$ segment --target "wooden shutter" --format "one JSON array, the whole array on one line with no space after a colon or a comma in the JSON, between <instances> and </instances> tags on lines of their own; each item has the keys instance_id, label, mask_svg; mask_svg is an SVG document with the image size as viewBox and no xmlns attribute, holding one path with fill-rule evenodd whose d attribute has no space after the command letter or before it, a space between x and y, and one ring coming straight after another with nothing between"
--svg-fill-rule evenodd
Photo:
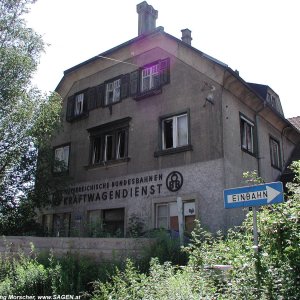
<instances>
[{"instance_id":1,"label":"wooden shutter","mask_svg":"<svg viewBox=\"0 0 300 300\"><path fill-rule=\"evenodd\" d=\"M72 121L72 120L74 116L74 110L75 96L73 95L69 97L68 96L67 104L66 119L68 122Z\"/></svg>"},{"instance_id":2,"label":"wooden shutter","mask_svg":"<svg viewBox=\"0 0 300 300\"><path fill-rule=\"evenodd\" d=\"M82 93L84 94L83 103L83 114L86 114L88 111L88 90L86 90Z\"/></svg>"},{"instance_id":3,"label":"wooden shutter","mask_svg":"<svg viewBox=\"0 0 300 300\"><path fill-rule=\"evenodd\" d=\"M96 108L102 107L104 104L105 88L104 90L105 85L103 84L99 84L101 85L96 86Z\"/></svg>"},{"instance_id":4,"label":"wooden shutter","mask_svg":"<svg viewBox=\"0 0 300 300\"><path fill-rule=\"evenodd\" d=\"M96 87L91 87L91 89L90 87L86 93L87 107L88 112L89 111L92 110L96 108Z\"/></svg>"},{"instance_id":5,"label":"wooden shutter","mask_svg":"<svg viewBox=\"0 0 300 300\"><path fill-rule=\"evenodd\" d=\"M129 85L130 79L130 75L129 73L124 75L121 78L121 84L120 99L124 99L128 97L129 93Z\"/></svg>"},{"instance_id":6,"label":"wooden shutter","mask_svg":"<svg viewBox=\"0 0 300 300\"><path fill-rule=\"evenodd\" d=\"M170 58L166 58L166 59L160 61L161 80L161 84L164 85L170 83Z\"/></svg>"},{"instance_id":7,"label":"wooden shutter","mask_svg":"<svg viewBox=\"0 0 300 300\"><path fill-rule=\"evenodd\" d=\"M139 69L130 73L130 96L135 97L133 96L137 96L139 92L139 75L140 71Z\"/></svg>"}]
</instances>

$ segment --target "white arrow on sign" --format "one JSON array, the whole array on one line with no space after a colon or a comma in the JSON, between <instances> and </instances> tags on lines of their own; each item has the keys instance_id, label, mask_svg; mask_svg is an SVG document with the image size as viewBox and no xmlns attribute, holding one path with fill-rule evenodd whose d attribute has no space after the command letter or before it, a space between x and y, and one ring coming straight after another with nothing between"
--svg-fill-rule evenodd
<instances>
[{"instance_id":1,"label":"white arrow on sign","mask_svg":"<svg viewBox=\"0 0 300 300\"><path fill-rule=\"evenodd\" d=\"M281 192L277 190L272 188L273 187L267 186L266 185L267 195L267 203L269 203L281 193Z\"/></svg>"},{"instance_id":2,"label":"white arrow on sign","mask_svg":"<svg viewBox=\"0 0 300 300\"><path fill-rule=\"evenodd\" d=\"M258 191L234 194L230 195L228 195L228 203L233 203L249 201L258 200L267 200L267 203L269 203L278 196L281 192L269 186L266 186L266 189Z\"/></svg>"}]
</instances>

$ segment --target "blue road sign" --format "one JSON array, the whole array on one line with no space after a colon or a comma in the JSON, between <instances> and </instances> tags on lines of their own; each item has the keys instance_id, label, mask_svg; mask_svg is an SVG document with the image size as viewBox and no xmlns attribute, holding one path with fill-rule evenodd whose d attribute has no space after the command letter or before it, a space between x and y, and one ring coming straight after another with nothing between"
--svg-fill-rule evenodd
<instances>
[{"instance_id":1,"label":"blue road sign","mask_svg":"<svg viewBox=\"0 0 300 300\"><path fill-rule=\"evenodd\" d=\"M224 202L225 208L229 208L246 207L266 205L284 202L282 182L273 182L269 183L252 186L248 186L236 188L228 189L224 190Z\"/></svg>"}]
</instances>

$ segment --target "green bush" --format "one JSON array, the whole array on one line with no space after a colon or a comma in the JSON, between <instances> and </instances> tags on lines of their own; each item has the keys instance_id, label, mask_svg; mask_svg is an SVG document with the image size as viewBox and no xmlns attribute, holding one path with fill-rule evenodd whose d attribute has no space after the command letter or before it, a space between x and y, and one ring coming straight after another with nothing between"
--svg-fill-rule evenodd
<instances>
[{"instance_id":1,"label":"green bush","mask_svg":"<svg viewBox=\"0 0 300 300\"><path fill-rule=\"evenodd\" d=\"M293 300L300 299L300 177L300 162L295 162L292 167L296 174L294 183L289 185L290 193L286 202L273 206L262 207L257 214L259 234L259 253L253 251L253 218L251 211L242 226L229 230L226 237L219 233L214 235L202 229L199 223L193 233L191 242L184 250L189 259L188 265L180 268L169 263L163 262L167 258L172 259L171 242L157 244L148 250L150 255L161 257L151 260L149 272L144 273L134 266L133 262L128 261L125 271L118 271L116 275L112 276L110 282L96 282L93 298L98 300L113 299L216 299L220 300L253 299L286 299ZM213 266L221 264L231 265L231 269L226 272L216 270Z\"/></svg>"},{"instance_id":2,"label":"green bush","mask_svg":"<svg viewBox=\"0 0 300 300\"><path fill-rule=\"evenodd\" d=\"M112 276L110 281L104 283L99 281L95 283L95 292L92 299L97 300L119 299L126 300L145 299L162 300L183 299L187 299L191 300L195 299L199 299L197 291L193 291L190 284L194 281L194 274L185 269L181 270L167 262L160 264L157 258L152 258L150 265L149 274L147 275L139 271L134 265L132 261L127 260L126 267L123 272L117 271L116 275Z\"/></svg>"},{"instance_id":3,"label":"green bush","mask_svg":"<svg viewBox=\"0 0 300 300\"><path fill-rule=\"evenodd\" d=\"M139 267L141 271L145 272L149 271L151 259L155 257L157 258L159 263L163 264L165 262L171 262L172 265L177 265L181 266L187 264L187 255L182 251L180 243L179 237L171 237L169 232L163 229L157 229L152 231L147 234L148 237L155 238L155 242L151 243L151 245L144 248L142 252L142 258L135 261Z\"/></svg>"},{"instance_id":4,"label":"green bush","mask_svg":"<svg viewBox=\"0 0 300 300\"><path fill-rule=\"evenodd\" d=\"M57 272L56 273L47 269L36 260L36 258L29 258L20 253L16 257L12 258L7 255L2 255L0 259L1 278L0 287L0 296L15 295L46 295L51 294L51 282L55 276L59 276Z\"/></svg>"}]
</instances>

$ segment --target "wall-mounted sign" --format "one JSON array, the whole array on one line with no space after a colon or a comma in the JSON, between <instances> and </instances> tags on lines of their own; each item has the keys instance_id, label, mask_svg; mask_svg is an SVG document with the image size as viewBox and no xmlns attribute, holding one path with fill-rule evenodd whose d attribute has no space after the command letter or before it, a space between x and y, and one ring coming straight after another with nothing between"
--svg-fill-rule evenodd
<instances>
[{"instance_id":1,"label":"wall-mounted sign","mask_svg":"<svg viewBox=\"0 0 300 300\"><path fill-rule=\"evenodd\" d=\"M177 192L182 188L183 182L183 175L177 171L171 171L167 176L162 173L149 172L147 175L139 176L129 176L105 180L98 182L87 183L71 186L63 191L61 194L60 201L53 201L53 206L64 205L64 206L104 201L132 198L154 197L166 192L166 190L173 192ZM58 200L58 196L54 198Z\"/></svg>"},{"instance_id":2,"label":"wall-mounted sign","mask_svg":"<svg viewBox=\"0 0 300 300\"><path fill-rule=\"evenodd\" d=\"M183 184L183 177L181 173L177 171L173 171L167 176L166 181L166 185L168 190L172 192L176 192L181 189L181 188Z\"/></svg>"}]
</instances>

